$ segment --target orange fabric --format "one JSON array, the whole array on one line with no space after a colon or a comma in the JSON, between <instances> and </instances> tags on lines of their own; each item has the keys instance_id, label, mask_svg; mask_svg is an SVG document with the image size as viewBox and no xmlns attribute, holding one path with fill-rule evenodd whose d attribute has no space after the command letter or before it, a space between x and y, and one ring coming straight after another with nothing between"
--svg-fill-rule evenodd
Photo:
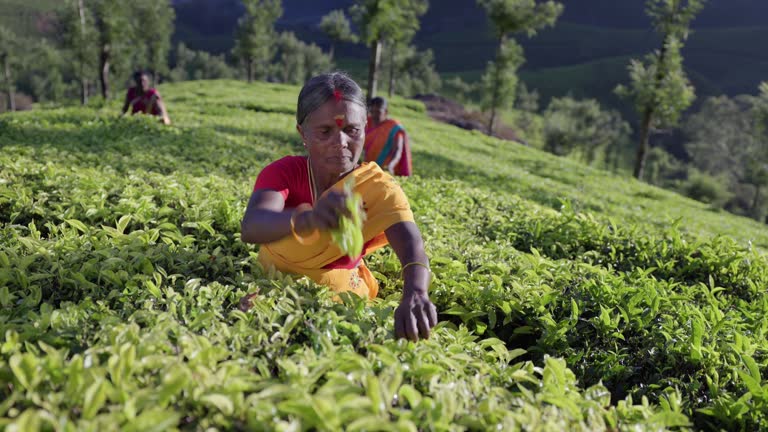
<instances>
[{"instance_id":1,"label":"orange fabric","mask_svg":"<svg viewBox=\"0 0 768 432\"><path fill-rule=\"evenodd\" d=\"M335 292L350 291L365 297L375 298L378 292L378 283L362 261L356 269L329 269L323 268L344 256L337 246L333 244L329 232L322 232L316 242L309 245L302 245L291 235L275 242L262 245L259 254L259 260L266 268L273 267L283 272L304 275L319 284L325 285ZM388 244L384 231L393 225L400 222L413 221L413 215L406 197L391 175L385 172L374 163L364 163L350 174L355 180L354 191L362 196L366 213L366 219L363 225L363 238L366 245L363 255L367 255ZM335 184L331 189L343 189L346 177Z\"/></svg>"},{"instance_id":2,"label":"orange fabric","mask_svg":"<svg viewBox=\"0 0 768 432\"><path fill-rule=\"evenodd\" d=\"M394 168L394 174L400 176L410 176L412 172L412 161L410 145L408 141L408 137L402 125L396 119L388 119L375 127L368 127L366 130L366 137L364 147L365 160L369 162L376 162L385 169L389 166L395 153L394 144L398 136L402 136L402 143L403 147L401 153L400 160ZM393 135L394 128L400 129ZM369 126L371 121L369 117Z\"/></svg>"}]
</instances>

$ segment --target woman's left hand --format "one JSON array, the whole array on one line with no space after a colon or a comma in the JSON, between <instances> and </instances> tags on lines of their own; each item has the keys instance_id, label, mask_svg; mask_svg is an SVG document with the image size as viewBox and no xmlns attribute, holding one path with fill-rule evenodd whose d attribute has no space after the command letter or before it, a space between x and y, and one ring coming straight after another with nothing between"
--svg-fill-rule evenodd
<instances>
[{"instance_id":1,"label":"woman's left hand","mask_svg":"<svg viewBox=\"0 0 768 432\"><path fill-rule=\"evenodd\" d=\"M401 338L406 338L413 341L421 339L426 339L430 336L430 331L437 323L437 313L435 305L430 301L427 293L415 292L404 294L402 301L395 311L394 318L395 320L394 325L396 337Z\"/></svg>"}]
</instances>

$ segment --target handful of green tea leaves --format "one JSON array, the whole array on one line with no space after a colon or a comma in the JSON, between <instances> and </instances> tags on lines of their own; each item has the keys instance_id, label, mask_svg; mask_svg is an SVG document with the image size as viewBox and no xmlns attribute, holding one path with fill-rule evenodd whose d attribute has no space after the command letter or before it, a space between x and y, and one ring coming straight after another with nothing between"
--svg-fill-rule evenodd
<instances>
[{"instance_id":1,"label":"handful of green tea leaves","mask_svg":"<svg viewBox=\"0 0 768 432\"><path fill-rule=\"evenodd\" d=\"M331 231L331 239L340 249L343 253L353 259L359 256L362 252L364 243L362 231L364 216L362 209L362 198L359 194L353 193L354 179L350 177L344 185L344 189L349 195L345 203L347 208L352 215L352 218L342 215L340 219L338 228Z\"/></svg>"}]
</instances>

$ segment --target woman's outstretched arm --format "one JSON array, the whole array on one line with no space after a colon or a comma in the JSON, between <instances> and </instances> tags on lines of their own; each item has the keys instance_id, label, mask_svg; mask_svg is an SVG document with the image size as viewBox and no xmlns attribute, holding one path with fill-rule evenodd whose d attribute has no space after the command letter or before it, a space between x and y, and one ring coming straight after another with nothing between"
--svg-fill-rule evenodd
<instances>
[{"instance_id":1,"label":"woman's outstretched arm","mask_svg":"<svg viewBox=\"0 0 768 432\"><path fill-rule=\"evenodd\" d=\"M429 299L428 290L431 277L428 258L425 251L422 237L418 228L414 222L400 222L387 229L385 233L390 244L399 258L403 271L403 297L400 305L395 312L395 332L397 337L405 337L411 340L425 339L429 337L431 328L437 324L437 313L436 308Z\"/></svg>"}]
</instances>

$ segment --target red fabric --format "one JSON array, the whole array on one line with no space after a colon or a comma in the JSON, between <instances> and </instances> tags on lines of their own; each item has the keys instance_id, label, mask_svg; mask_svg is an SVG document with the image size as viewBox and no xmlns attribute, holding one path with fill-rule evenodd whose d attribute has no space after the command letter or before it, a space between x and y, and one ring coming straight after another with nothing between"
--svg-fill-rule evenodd
<instances>
[{"instance_id":1,"label":"red fabric","mask_svg":"<svg viewBox=\"0 0 768 432\"><path fill-rule=\"evenodd\" d=\"M303 156L286 156L268 165L260 172L254 186L254 191L260 189L268 189L281 193L285 201L285 208L294 208L305 203L313 204L311 197L311 193L307 168L307 158Z\"/></svg>"},{"instance_id":2,"label":"red fabric","mask_svg":"<svg viewBox=\"0 0 768 432\"><path fill-rule=\"evenodd\" d=\"M158 100L160 99L160 95L156 89L152 88L140 95L138 91L135 87L130 87L126 97L131 107L132 115L139 112L144 113L149 113L155 115L160 115L161 113L157 104L152 102L153 95ZM149 110L151 103L151 113Z\"/></svg>"},{"instance_id":3,"label":"red fabric","mask_svg":"<svg viewBox=\"0 0 768 432\"><path fill-rule=\"evenodd\" d=\"M254 191L262 189L272 190L281 194L285 200L285 209L297 208L300 204L308 203L313 205L309 183L307 157L301 156L286 156L266 166L259 174L254 186ZM348 269L356 268L362 260L362 255L354 259L345 256L334 262L325 266L324 268L331 269L341 268ZM376 239L365 243L363 250L371 243Z\"/></svg>"}]
</instances>

